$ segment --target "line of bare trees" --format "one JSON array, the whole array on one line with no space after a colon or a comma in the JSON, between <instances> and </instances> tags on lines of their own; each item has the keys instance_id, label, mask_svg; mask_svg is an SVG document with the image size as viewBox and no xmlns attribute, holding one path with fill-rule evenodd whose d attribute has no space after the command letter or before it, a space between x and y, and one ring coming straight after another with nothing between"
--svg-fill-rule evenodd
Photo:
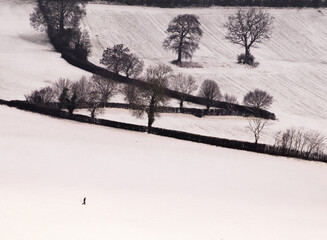
<instances>
[{"instance_id":1,"label":"line of bare trees","mask_svg":"<svg viewBox=\"0 0 327 240\"><path fill-rule=\"evenodd\" d=\"M306 158L323 154L325 146L325 138L322 134L317 131L311 130L306 130L302 128L291 128L284 131L280 131L276 133L275 138L275 146L280 148L285 149L290 153L295 153Z\"/></svg>"},{"instance_id":2,"label":"line of bare trees","mask_svg":"<svg viewBox=\"0 0 327 240\"><path fill-rule=\"evenodd\" d=\"M57 107L60 109L66 109L71 114L73 114L74 110L78 108L84 108L88 110L92 119L102 112L102 110L106 103L115 95L119 92L119 85L115 82L101 77L97 75L94 75L88 79L84 75L77 81L72 81L68 79L61 78L51 86L44 87L39 90L35 90L25 96L26 101L36 104L43 105L51 105L56 104L52 107Z\"/></svg>"},{"instance_id":3,"label":"line of bare trees","mask_svg":"<svg viewBox=\"0 0 327 240\"><path fill-rule=\"evenodd\" d=\"M33 91L25 97L28 102L36 104L48 105L53 103L57 103L56 107L60 109L67 109L72 115L76 108L86 108L90 112L92 119L100 113L107 102L117 93L123 94L126 102L130 104L134 116L141 117L146 113L148 120L148 128L150 130L155 119L159 116L158 107L166 105L168 100L166 89L171 87L179 91L180 112L183 112L184 106L183 104L191 94L199 88L195 80L191 75L181 74L173 74L173 70L168 66L161 64L156 66L151 66L146 69L146 74L141 78L148 83L148 88L144 89L140 89L133 85L128 85L121 87L115 82L109 79L94 75L88 79L84 76L79 80L75 82L65 79L59 79L53 86L49 86ZM235 96L227 94L223 97L217 83L213 80L206 79L202 83L198 95L202 97L208 112L214 101L224 99L229 100L232 102L238 101ZM255 102L255 96L253 101Z\"/></svg>"}]
</instances>

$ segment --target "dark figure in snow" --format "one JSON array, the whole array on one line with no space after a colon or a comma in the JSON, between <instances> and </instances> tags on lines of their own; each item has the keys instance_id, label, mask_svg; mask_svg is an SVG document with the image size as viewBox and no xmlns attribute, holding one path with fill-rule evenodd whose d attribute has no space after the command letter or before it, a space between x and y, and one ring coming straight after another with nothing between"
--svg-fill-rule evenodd
<instances>
[{"instance_id":1,"label":"dark figure in snow","mask_svg":"<svg viewBox=\"0 0 327 240\"><path fill-rule=\"evenodd\" d=\"M86 205L86 197L84 197L82 204L82 205Z\"/></svg>"}]
</instances>

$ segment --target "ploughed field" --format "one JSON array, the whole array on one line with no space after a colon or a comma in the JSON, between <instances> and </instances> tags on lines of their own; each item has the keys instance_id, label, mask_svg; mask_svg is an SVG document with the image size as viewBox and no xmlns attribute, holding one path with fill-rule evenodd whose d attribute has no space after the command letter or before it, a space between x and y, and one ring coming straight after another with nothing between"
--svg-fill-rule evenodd
<instances>
[{"instance_id":1,"label":"ploughed field","mask_svg":"<svg viewBox=\"0 0 327 240\"><path fill-rule=\"evenodd\" d=\"M224 38L225 30L223 26L229 15L233 14L237 9L230 7L171 9L93 4L87 4L87 15L83 22L84 27L89 31L93 45L91 61L98 65L102 54L103 50L116 44L123 44L145 61L146 66L161 63L167 64L173 67L175 72L181 72L194 75L199 84L206 79L211 79L217 82L222 92L237 95L239 103L243 101L243 96L249 91L257 88L265 90L274 97L274 103L269 110L276 113L278 120L273 123L270 131L282 130L293 127L303 127L319 131L327 137L327 47L326 43L327 35L327 29L325 25L327 21L327 9L264 9L275 17L272 38L256 48L252 48L251 52L261 64L256 68L241 65L236 63L236 55L245 52L241 47L230 43ZM185 13L190 13L198 15L204 31L199 50L195 52L192 61L202 64L203 68L178 68L169 63L178 56L163 49L162 44L166 36L165 30L173 17ZM216 131L209 127L208 134L217 136L221 132L225 132L223 127ZM241 138L238 130L231 134L223 135L230 138ZM247 119L242 119L237 123L244 129L247 125ZM266 142L271 144L274 133L270 132ZM215 128L226 125L217 118ZM192 124L184 127L178 127L179 130L194 129ZM203 121L200 128L206 128L207 124ZM233 117L230 122L235 122Z\"/></svg>"}]
</instances>

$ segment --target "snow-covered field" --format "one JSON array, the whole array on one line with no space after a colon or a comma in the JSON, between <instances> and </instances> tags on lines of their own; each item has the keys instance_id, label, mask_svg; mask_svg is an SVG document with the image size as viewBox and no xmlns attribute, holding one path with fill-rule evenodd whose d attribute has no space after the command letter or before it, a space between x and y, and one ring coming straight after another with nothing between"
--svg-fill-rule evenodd
<instances>
[{"instance_id":1,"label":"snow-covered field","mask_svg":"<svg viewBox=\"0 0 327 240\"><path fill-rule=\"evenodd\" d=\"M42 240L47 239L80 240L88 239L147 240L153 239L178 240L240 240L290 240L327 240L327 168L325 164L301 161L221 148L149 135L56 119L0 106L0 239L17 240ZM240 50L223 40L221 25L225 17L236 9L223 8L207 10L203 9L190 9L186 10L90 5L84 24L90 31L94 46L92 60L97 63L102 50L111 44L123 42L143 58L147 64L163 62L167 63L176 57L161 50L161 42L165 35L164 30L171 18L180 12L195 12L201 15L205 29L203 45L193 60L201 63L205 68L191 70L199 79L212 78L218 81L223 92L231 92L240 98L250 88L259 87L268 90L276 99L273 109L280 120L270 127L274 130L299 125L320 130L327 135L326 116L326 46L323 40L327 38L325 10L318 14L315 10L270 10L276 17L275 35L271 41L253 52L261 63L258 69L250 69L234 64L235 56ZM37 88L49 85L60 77L68 77L76 80L87 73L69 65L53 50L44 33L33 31L28 21L33 5L26 3L16 4L8 0L0 0L0 99L24 99L24 95ZM201 119L186 115L163 114L153 125L214 136L253 140L245 128L248 120L235 117L206 117ZM146 120L134 120L126 110L108 109L102 117L145 125ZM271 135L263 135L263 141L271 142ZM86 195L87 205L82 207L81 201Z\"/></svg>"},{"instance_id":2,"label":"snow-covered field","mask_svg":"<svg viewBox=\"0 0 327 240\"><path fill-rule=\"evenodd\" d=\"M172 66L176 72L183 72L193 74L200 84L204 79L214 79L218 84L222 92L236 95L240 102L248 91L257 88L265 90L273 96L275 100L270 110L276 114L278 119L289 124L280 126L280 128L307 126L312 119L311 126L327 135L327 47L326 43L327 35L327 9L267 9L275 18L272 38L257 48L253 48L252 52L260 63L259 67L254 69L236 63L236 55L243 52L243 49L228 42L224 37L225 32L223 25L229 15L235 12L236 8L163 9L157 8L120 6L89 4L87 8L87 15L83 22L84 26L90 33L93 46L93 53L91 60L98 65L102 54L103 50L116 44L122 43L128 47L145 61L146 65L161 63L168 64L178 56L165 50L161 47L166 35L165 31L169 22L175 16L182 13L193 13L198 15L204 31L199 50L195 53L193 61L203 64L203 68L191 69L182 69ZM201 126L205 129L205 123Z\"/></svg>"},{"instance_id":3,"label":"snow-covered field","mask_svg":"<svg viewBox=\"0 0 327 240\"><path fill-rule=\"evenodd\" d=\"M168 63L177 56L162 49L161 44L166 35L164 31L172 17L180 13L195 13L199 15L204 31L204 36L193 60L203 64L203 69L179 69L174 67L175 72L181 71L194 74L200 84L203 79L210 78L216 80L221 88L222 92L235 94L241 103L243 95L248 91L257 87L268 91L276 100L271 110L277 115L278 120L271 124L261 141L271 144L275 131L293 127L302 127L318 130L327 137L327 92L326 88L327 70L327 48L324 41L327 37L327 31L324 27L327 12L323 8L320 13L315 9L270 9L271 14L275 16L275 25L272 39L252 51L261 63L255 70L235 63L235 55L244 50L227 42L224 38L223 24L228 15L234 12L236 8L188 9L168 9L90 4L87 7L87 15L83 22L84 27L89 30L93 46L91 60L97 64L104 48L114 44L123 43L145 60L146 64ZM54 52L45 35L32 29L29 24L29 17L34 5L26 3L19 4L1 0L0 19L4 24L0 26L2 42L0 46L0 99L24 99L24 95L37 88L49 85L60 77L76 80L83 75L90 76L90 74L67 64L58 53ZM246 128L248 120L240 118L213 117L198 119L187 116L176 116L177 120L169 116L155 121L156 126L194 132L207 135L252 141L252 137ZM129 122L139 122L125 111L125 120ZM110 119L121 118L119 113ZM113 100L121 101L122 97L118 96Z\"/></svg>"},{"instance_id":4,"label":"snow-covered field","mask_svg":"<svg viewBox=\"0 0 327 240\"><path fill-rule=\"evenodd\" d=\"M153 125L155 127L170 129L187 132L208 136L212 136L221 138L234 139L245 141L254 142L254 135L249 129L249 122L250 118L235 116L205 116L201 118L192 115L184 114L161 113L159 117L157 117ZM290 123L294 122L296 126L300 126L305 129L314 131L317 130L327 136L327 129L326 122L319 120L309 118L293 116L290 117L286 115L285 116L276 121L269 121L269 122L260 135L259 142L273 145L275 142L275 136L278 131L286 129L290 127ZM135 118L130 110L120 109L106 108L102 113L97 116L99 118L147 126L147 119L146 114L141 118ZM85 109L80 109L75 111L75 113L90 116L90 112Z\"/></svg>"},{"instance_id":5,"label":"snow-covered field","mask_svg":"<svg viewBox=\"0 0 327 240\"><path fill-rule=\"evenodd\" d=\"M256 240L262 239L273 240L325 240L327 236L327 166L323 164L226 149L149 135L55 119L6 107L0 105L0 116L7 116L0 119L0 154L0 195L0 239L23 240L61 239L68 240L108 239L127 240L131 239L140 240L163 239L182 240L186 239L231 240L247 239ZM84 196L88 197L86 205L82 206L81 201Z\"/></svg>"},{"instance_id":6,"label":"snow-covered field","mask_svg":"<svg viewBox=\"0 0 327 240\"><path fill-rule=\"evenodd\" d=\"M4 0L0 0L0 53L0 98L8 100L17 99L25 100L24 95L30 93L30 91L43 87L57 81L60 77L74 79L78 79L83 75L90 76L91 74L69 65L64 60L60 58L60 54L54 51L51 45L48 41L46 34L38 32L32 29L29 23L29 15L33 10L34 5L26 3L19 3L15 0L11 1Z\"/></svg>"}]
</instances>

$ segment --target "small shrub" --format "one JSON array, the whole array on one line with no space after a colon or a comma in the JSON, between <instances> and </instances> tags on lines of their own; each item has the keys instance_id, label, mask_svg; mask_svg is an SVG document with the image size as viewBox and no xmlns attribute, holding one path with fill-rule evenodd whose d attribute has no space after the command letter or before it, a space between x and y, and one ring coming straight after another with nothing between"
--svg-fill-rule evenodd
<instances>
[{"instance_id":1,"label":"small shrub","mask_svg":"<svg viewBox=\"0 0 327 240\"><path fill-rule=\"evenodd\" d=\"M244 53L237 55L237 62L240 64L246 64L250 65L254 67L257 67L259 64L260 63L255 61L255 57L251 54L247 57L246 56Z\"/></svg>"},{"instance_id":2,"label":"small shrub","mask_svg":"<svg viewBox=\"0 0 327 240\"><path fill-rule=\"evenodd\" d=\"M177 67L186 68L203 68L203 67L200 63L194 62L188 61L190 62L177 62L177 60L175 60L171 62L173 64L179 66Z\"/></svg>"}]
</instances>

